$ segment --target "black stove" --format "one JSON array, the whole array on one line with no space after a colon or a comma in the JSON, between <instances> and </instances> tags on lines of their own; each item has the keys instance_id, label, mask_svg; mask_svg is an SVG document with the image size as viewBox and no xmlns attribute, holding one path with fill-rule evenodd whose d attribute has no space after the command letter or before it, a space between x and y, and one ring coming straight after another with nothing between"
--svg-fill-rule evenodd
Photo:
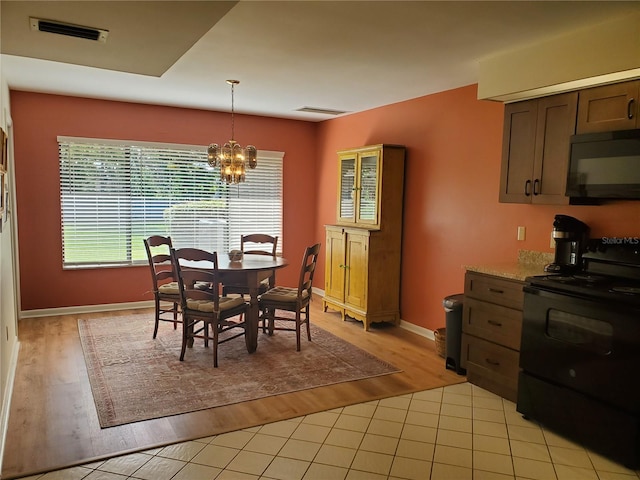
<instances>
[{"instance_id":1,"label":"black stove","mask_svg":"<svg viewBox=\"0 0 640 480\"><path fill-rule=\"evenodd\" d=\"M572 274L552 274L530 277L525 280L529 285L549 291L587 297L606 301L617 302L628 305L640 305L640 241L634 237L615 239L611 238L590 240L583 255L583 267L579 272Z\"/></svg>"},{"instance_id":2,"label":"black stove","mask_svg":"<svg viewBox=\"0 0 640 480\"><path fill-rule=\"evenodd\" d=\"M524 415L630 468L640 467L640 382L635 382L640 366L640 240L636 237L626 238L605 238L589 241L583 253L579 271L568 274L552 274L528 277L524 289L524 300L517 410Z\"/></svg>"}]
</instances>

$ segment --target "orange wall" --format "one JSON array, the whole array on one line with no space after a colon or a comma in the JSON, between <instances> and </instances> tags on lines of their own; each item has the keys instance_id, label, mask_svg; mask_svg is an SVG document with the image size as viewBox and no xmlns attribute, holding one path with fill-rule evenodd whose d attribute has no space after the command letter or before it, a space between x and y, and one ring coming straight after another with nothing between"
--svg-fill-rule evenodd
<instances>
[{"instance_id":1,"label":"orange wall","mask_svg":"<svg viewBox=\"0 0 640 480\"><path fill-rule=\"evenodd\" d=\"M519 249L552 252L549 243L554 214L560 213L575 216L590 225L593 236L640 236L640 202L621 202L600 206L539 206L498 203L503 117L503 104L476 100L476 84L332 120L321 124L318 134L319 156L318 214L317 237L324 238L324 225L335 222L337 171L336 150L375 143L395 143L407 146L403 243L401 314L403 320L432 330L444 325L443 297L463 291L464 265L515 261ZM516 241L517 226L526 226L526 241Z\"/></svg>"},{"instance_id":2,"label":"orange wall","mask_svg":"<svg viewBox=\"0 0 640 480\"><path fill-rule=\"evenodd\" d=\"M59 179L57 135L208 145L213 141L226 141L230 132L230 118L228 114L214 112L12 91L11 99L15 144L15 169L17 192L18 238L20 268L21 310L27 310L82 305L104 304L150 300L148 267L138 267L71 270L62 270L60 222ZM291 266L278 273L278 280L287 285L296 285L298 268L304 247L315 242L315 224L313 204L316 185L314 180L317 125L307 122L238 115L236 121L236 139L240 144L252 143L264 150L284 151L284 184L283 255L291 260Z\"/></svg>"},{"instance_id":3,"label":"orange wall","mask_svg":"<svg viewBox=\"0 0 640 480\"><path fill-rule=\"evenodd\" d=\"M473 85L319 123L238 115L236 121L237 140L242 144L251 142L266 150L286 151L284 167L284 255L292 260L292 266L279 273L278 280L293 286L297 280L298 258L305 246L324 239L324 225L335 222L337 171L336 150L378 143L395 143L407 146L403 246L401 319L432 330L444 325L443 296L463 291L463 265L515 261L518 249L548 251L553 215L560 213L576 216L591 226L593 236L640 236L640 202L621 202L600 206L536 206L498 203L503 114L503 104L476 100L476 86ZM226 138L229 127L229 114L19 92L13 91L11 98L16 148L16 169L22 310L78 305L114 303L149 299L147 267L72 271L61 271L57 135L115 138L200 144ZM515 240L518 225L527 227L527 241ZM324 268L317 269L315 285L324 289ZM318 260L324 264L324 251Z\"/></svg>"}]
</instances>

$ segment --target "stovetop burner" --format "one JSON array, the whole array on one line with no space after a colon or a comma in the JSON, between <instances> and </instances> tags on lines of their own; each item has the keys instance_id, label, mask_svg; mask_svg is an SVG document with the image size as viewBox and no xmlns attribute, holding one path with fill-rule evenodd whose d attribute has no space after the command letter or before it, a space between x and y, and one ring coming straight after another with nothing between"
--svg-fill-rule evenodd
<instances>
[{"instance_id":1,"label":"stovetop burner","mask_svg":"<svg viewBox=\"0 0 640 480\"><path fill-rule=\"evenodd\" d=\"M616 293L622 293L628 295L640 295L640 286L615 286L610 289L610 291Z\"/></svg>"},{"instance_id":2,"label":"stovetop burner","mask_svg":"<svg viewBox=\"0 0 640 480\"><path fill-rule=\"evenodd\" d=\"M557 275L548 275L544 276L550 281L571 284L589 286L595 286L612 282L613 280L609 277L601 275L594 275L586 273L577 273L573 275L565 275L561 274Z\"/></svg>"},{"instance_id":3,"label":"stovetop burner","mask_svg":"<svg viewBox=\"0 0 640 480\"><path fill-rule=\"evenodd\" d=\"M532 286L542 289L562 294L579 295L588 299L599 299L609 301L618 301L635 306L640 305L640 241L636 244L633 236L628 242L612 242L610 238L605 238L598 240L590 240L587 245L587 249L583 256L583 266L582 270L570 273L547 274L539 276L530 277L526 280Z\"/></svg>"},{"instance_id":4,"label":"stovetop burner","mask_svg":"<svg viewBox=\"0 0 640 480\"><path fill-rule=\"evenodd\" d=\"M622 303L631 305L635 307L640 306L640 282L623 278L589 275L575 275L571 276L563 275L544 275L540 276L529 277L527 281L533 287L561 294L579 295L587 299L596 299Z\"/></svg>"}]
</instances>

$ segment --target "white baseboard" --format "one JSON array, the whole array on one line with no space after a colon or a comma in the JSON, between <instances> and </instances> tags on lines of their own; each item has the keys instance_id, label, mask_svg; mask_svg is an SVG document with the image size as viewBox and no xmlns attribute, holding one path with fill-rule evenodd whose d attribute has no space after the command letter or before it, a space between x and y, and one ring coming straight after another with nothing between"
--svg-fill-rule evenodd
<instances>
[{"instance_id":1,"label":"white baseboard","mask_svg":"<svg viewBox=\"0 0 640 480\"><path fill-rule=\"evenodd\" d=\"M6 439L6 435L8 427L9 415L17 365L18 359L18 355L20 348L20 342L16 341L10 360L10 363L6 382L6 386L2 403L0 414L0 473L2 470L4 450Z\"/></svg>"},{"instance_id":2,"label":"white baseboard","mask_svg":"<svg viewBox=\"0 0 640 480\"><path fill-rule=\"evenodd\" d=\"M66 307L21 311L19 317L20 319L62 315L66 315L112 311L134 309L139 309L154 308L154 301L142 301L140 302L132 302L112 304L91 305Z\"/></svg>"},{"instance_id":3,"label":"white baseboard","mask_svg":"<svg viewBox=\"0 0 640 480\"><path fill-rule=\"evenodd\" d=\"M429 339L435 341L435 337L433 331L402 320L400 321L400 327L412 332Z\"/></svg>"}]
</instances>

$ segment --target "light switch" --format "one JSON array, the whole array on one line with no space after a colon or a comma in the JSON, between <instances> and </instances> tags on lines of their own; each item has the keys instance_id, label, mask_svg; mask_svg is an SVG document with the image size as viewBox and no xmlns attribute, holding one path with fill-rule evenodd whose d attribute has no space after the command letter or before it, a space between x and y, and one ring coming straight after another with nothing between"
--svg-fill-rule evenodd
<instances>
[{"instance_id":1,"label":"light switch","mask_svg":"<svg viewBox=\"0 0 640 480\"><path fill-rule=\"evenodd\" d=\"M518 226L517 231L517 240L519 241L523 241L525 240L526 232L526 227L524 226Z\"/></svg>"}]
</instances>

